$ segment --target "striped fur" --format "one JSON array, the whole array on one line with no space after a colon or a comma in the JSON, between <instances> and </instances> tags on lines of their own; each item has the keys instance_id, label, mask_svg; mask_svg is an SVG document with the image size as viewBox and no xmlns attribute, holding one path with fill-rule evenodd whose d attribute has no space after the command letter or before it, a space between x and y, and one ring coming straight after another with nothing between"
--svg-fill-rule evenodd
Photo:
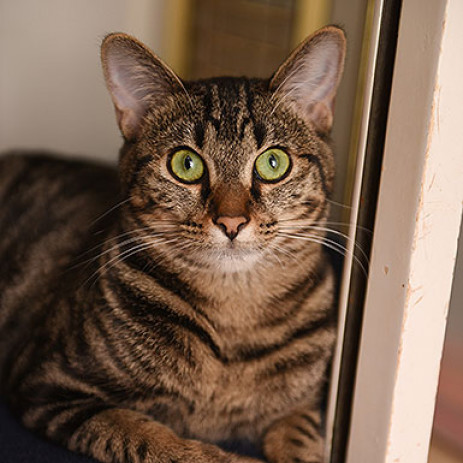
<instances>
[{"instance_id":1,"label":"striped fur","mask_svg":"<svg viewBox=\"0 0 463 463\"><path fill-rule=\"evenodd\" d=\"M251 462L250 458L224 451L212 444L244 440L256 444L271 462L321 462L322 434L319 407L334 339L333 272L322 248L334 170L332 153L325 134L281 98L281 82L234 78L219 78L176 85L176 79L168 80L172 90L154 104L144 103L140 126L126 116L114 96L121 129L127 141L121 151L119 175L110 168L36 154L13 153L0 159L0 370L2 391L27 427L70 448L105 462ZM183 145L192 148L204 158L208 170L201 183L186 186L175 180L165 166L170 152ZM284 147L292 159L291 174L278 184L265 184L255 179L254 162L257 154L272 146ZM232 242L213 219L222 212L247 214L249 221ZM123 36L143 62L151 59L138 42ZM293 238L309 229L313 240ZM337 28L325 28L321 33L341 35Z\"/></svg>"}]
</instances>

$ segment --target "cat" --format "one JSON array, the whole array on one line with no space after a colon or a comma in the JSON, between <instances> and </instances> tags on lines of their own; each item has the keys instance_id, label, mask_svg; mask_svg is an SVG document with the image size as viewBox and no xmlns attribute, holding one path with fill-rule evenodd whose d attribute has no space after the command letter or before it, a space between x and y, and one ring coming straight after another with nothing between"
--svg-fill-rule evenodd
<instances>
[{"instance_id":1,"label":"cat","mask_svg":"<svg viewBox=\"0 0 463 463\"><path fill-rule=\"evenodd\" d=\"M118 170L84 161L64 160L42 153L10 153L0 158L0 389L27 428L68 448L103 462L171 463L254 462L258 459L221 448L218 444L245 440L257 446L270 463L317 463L323 461L323 433L320 406L335 337L334 272L323 248L335 163L329 141L335 96L342 73L346 46L344 32L335 26L324 27L306 39L268 80L226 77L184 82L143 44L124 33L109 34L102 43L102 68L123 138Z\"/></svg>"}]
</instances>

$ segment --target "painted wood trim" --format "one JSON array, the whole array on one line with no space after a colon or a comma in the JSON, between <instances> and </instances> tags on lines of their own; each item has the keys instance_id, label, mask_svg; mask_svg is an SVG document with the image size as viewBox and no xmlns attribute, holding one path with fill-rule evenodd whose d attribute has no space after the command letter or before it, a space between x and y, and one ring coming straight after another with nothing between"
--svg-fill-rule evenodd
<instances>
[{"instance_id":1,"label":"painted wood trim","mask_svg":"<svg viewBox=\"0 0 463 463\"><path fill-rule=\"evenodd\" d=\"M463 99L463 64L459 58L463 45L463 30L459 23L463 15L463 2L459 0L404 0L403 2L382 175L378 204L352 417L347 462L425 463L427 458L438 378L461 216L463 193L463 148L461 103Z\"/></svg>"}]
</instances>

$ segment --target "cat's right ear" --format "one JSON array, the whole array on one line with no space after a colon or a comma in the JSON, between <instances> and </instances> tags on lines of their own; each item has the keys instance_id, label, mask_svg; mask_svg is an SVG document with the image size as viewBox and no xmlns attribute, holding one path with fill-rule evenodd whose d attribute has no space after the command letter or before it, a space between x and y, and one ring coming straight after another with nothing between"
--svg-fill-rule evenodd
<instances>
[{"instance_id":1,"label":"cat's right ear","mask_svg":"<svg viewBox=\"0 0 463 463\"><path fill-rule=\"evenodd\" d=\"M342 75L346 48L346 39L343 31L337 26L327 26L317 31L300 44L280 67L270 81L270 88L280 100L284 100L295 109L297 113L312 124L318 132L327 134L331 130L336 92Z\"/></svg>"},{"instance_id":2,"label":"cat's right ear","mask_svg":"<svg viewBox=\"0 0 463 463\"><path fill-rule=\"evenodd\" d=\"M167 96L175 92L181 85L180 81L173 71L140 42L127 34L119 33L113 33L104 38L101 48L101 57L105 80L114 104L119 127L125 139L129 141L135 140L139 134L144 117L149 107L164 102Z\"/></svg>"}]
</instances>

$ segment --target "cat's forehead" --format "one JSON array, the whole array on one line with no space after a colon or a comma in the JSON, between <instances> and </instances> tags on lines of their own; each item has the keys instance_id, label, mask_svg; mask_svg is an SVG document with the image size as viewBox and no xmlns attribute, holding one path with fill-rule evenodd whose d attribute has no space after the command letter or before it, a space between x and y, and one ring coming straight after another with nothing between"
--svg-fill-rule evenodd
<instances>
[{"instance_id":1,"label":"cat's forehead","mask_svg":"<svg viewBox=\"0 0 463 463\"><path fill-rule=\"evenodd\" d=\"M241 77L216 77L214 78L204 79L186 83L186 88L192 96L199 96L206 109L216 112L220 110L226 113L228 110L239 107L246 109L252 113L252 108L256 98L259 98L268 93L266 80L261 79Z\"/></svg>"},{"instance_id":2,"label":"cat's forehead","mask_svg":"<svg viewBox=\"0 0 463 463\"><path fill-rule=\"evenodd\" d=\"M217 161L238 168L243 165L243 161L254 156L264 145L270 141L269 135L275 133L271 109L271 96L266 87L266 80L225 77L194 82L188 89L195 103L196 109L194 133L196 145L208 156Z\"/></svg>"}]
</instances>

